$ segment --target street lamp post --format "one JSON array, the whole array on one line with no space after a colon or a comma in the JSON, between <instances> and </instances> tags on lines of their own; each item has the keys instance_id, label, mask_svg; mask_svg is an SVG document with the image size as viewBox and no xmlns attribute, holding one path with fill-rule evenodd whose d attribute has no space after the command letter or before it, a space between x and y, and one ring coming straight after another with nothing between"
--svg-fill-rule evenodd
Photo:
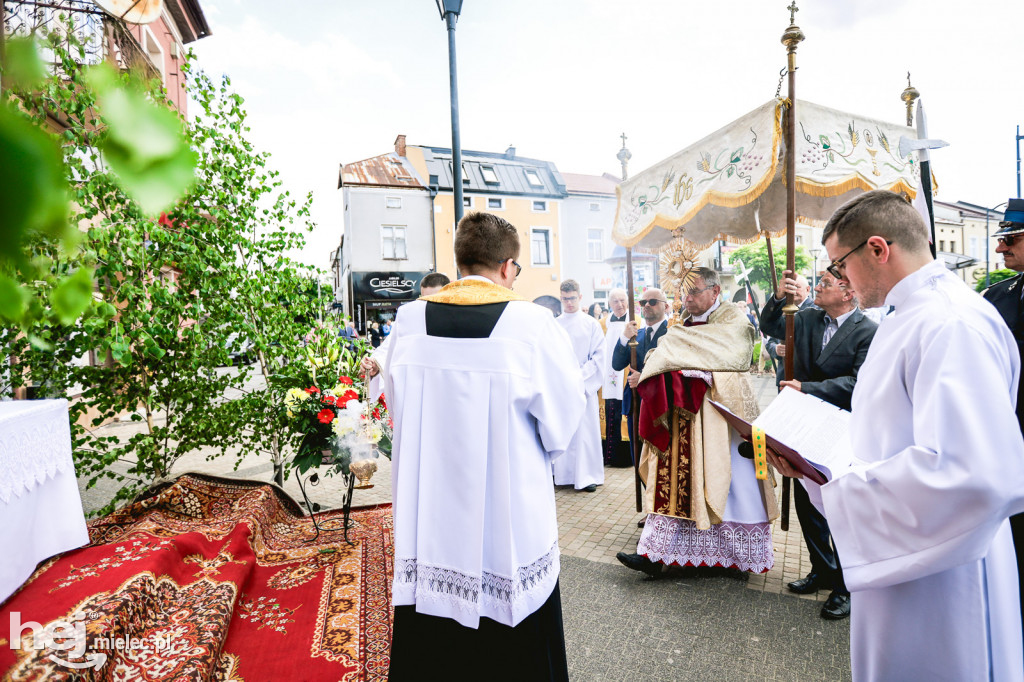
<instances>
[{"instance_id":1,"label":"street lamp post","mask_svg":"<svg viewBox=\"0 0 1024 682\"><path fill-rule=\"evenodd\" d=\"M1020 133L1020 125L1017 126L1016 140L1017 162L1017 198L1021 198L1021 165L1020 146L1020 142L1024 137Z\"/></svg>"},{"instance_id":2,"label":"street lamp post","mask_svg":"<svg viewBox=\"0 0 1024 682\"><path fill-rule=\"evenodd\" d=\"M452 136L452 171L456 228L463 215L464 209L462 160L459 122L455 33L456 23L461 12L462 0L435 0L441 17L446 23L448 35L450 86L450 101Z\"/></svg>"},{"instance_id":3,"label":"street lamp post","mask_svg":"<svg viewBox=\"0 0 1024 682\"><path fill-rule=\"evenodd\" d=\"M821 248L811 248L810 252L813 258L812 277L812 288L815 288L817 284L817 262L818 256L821 251Z\"/></svg>"},{"instance_id":4,"label":"street lamp post","mask_svg":"<svg viewBox=\"0 0 1024 682\"><path fill-rule=\"evenodd\" d=\"M990 234L989 229L990 213L1006 205L1009 202L1003 202L991 208L986 208L986 232L985 253L986 260L985 279L985 287L987 288L990 284Z\"/></svg>"}]
</instances>

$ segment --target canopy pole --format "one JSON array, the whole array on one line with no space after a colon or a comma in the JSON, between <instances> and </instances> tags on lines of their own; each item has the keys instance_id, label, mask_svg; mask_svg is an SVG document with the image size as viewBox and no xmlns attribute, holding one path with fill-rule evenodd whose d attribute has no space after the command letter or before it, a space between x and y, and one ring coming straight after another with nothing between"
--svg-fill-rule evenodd
<instances>
[{"instance_id":1,"label":"canopy pole","mask_svg":"<svg viewBox=\"0 0 1024 682\"><path fill-rule=\"evenodd\" d=\"M639 462L641 450L641 445L639 433L639 398L637 388L632 387L632 414L630 418L633 437L630 444L634 471L635 494L636 512L643 512L641 484L639 469ZM635 322L635 301L632 256L632 247L626 247L626 271L628 306L628 318L629 322ZM637 348L638 344L635 334L630 340L628 344L630 351L630 371L636 371L637 365Z\"/></svg>"},{"instance_id":2,"label":"canopy pole","mask_svg":"<svg viewBox=\"0 0 1024 682\"><path fill-rule=\"evenodd\" d=\"M787 49L788 79L788 108L786 112L786 158L785 173L787 189L787 239L786 269L795 274L796 179L795 175L796 155L795 115L796 101L795 93L796 77L796 52L798 44L805 39L804 33L795 25L795 14L798 10L795 0L786 8L790 10L790 24L780 40ZM791 293L786 296L786 304L783 309L786 325L785 343L784 374L786 380L792 380L794 375L795 333L795 315L798 309L795 303L795 296ZM788 531L789 525L790 490L789 480L784 477L780 526L783 531Z\"/></svg>"}]
</instances>

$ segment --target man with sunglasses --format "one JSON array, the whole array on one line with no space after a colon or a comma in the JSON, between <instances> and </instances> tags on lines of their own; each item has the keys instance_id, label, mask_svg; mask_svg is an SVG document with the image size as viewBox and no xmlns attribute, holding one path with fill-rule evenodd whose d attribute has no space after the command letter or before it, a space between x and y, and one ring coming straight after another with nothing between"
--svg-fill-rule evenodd
<instances>
[{"instance_id":1,"label":"man with sunglasses","mask_svg":"<svg viewBox=\"0 0 1024 682\"><path fill-rule=\"evenodd\" d=\"M639 302L646 327L639 330L636 321L627 322L621 336L612 352L612 369L621 371L629 367L631 354L628 345L629 341L635 336L637 340L637 371L631 370L627 378L622 400L622 413L628 416L628 429L630 441L630 452L635 453L634 443L636 436L633 432L633 390L637 385L644 367L646 356L657 347L659 341L668 330L667 320L668 304L664 293L659 289L654 287L645 289Z\"/></svg>"},{"instance_id":2,"label":"man with sunglasses","mask_svg":"<svg viewBox=\"0 0 1024 682\"><path fill-rule=\"evenodd\" d=\"M1024 366L1024 297L1024 275L1019 274L1014 277L1000 282L988 288L983 295L994 306L1013 334L1017 345L1017 350ZM998 240L996 252L1003 255L1005 267L1020 273L1024 272L1024 199L1009 199L1004 218L999 224L1000 229L994 235ZM1010 521L1016 550L1020 580L1019 585L1022 602L1022 614L1024 614L1024 514L1011 516ZM1024 380L1018 383L1016 411L1019 426L1024 434Z\"/></svg>"},{"instance_id":3,"label":"man with sunglasses","mask_svg":"<svg viewBox=\"0 0 1024 682\"><path fill-rule=\"evenodd\" d=\"M894 311L878 328L854 389L848 439L834 457L845 451L848 468L835 461L832 480L823 486L804 480L810 498L825 515L843 565L844 580L851 593L851 654L853 679L1022 680L1024 668L1016 559L1008 516L1024 511L1024 445L1014 411L1021 365L1013 336L994 308L930 255L927 229L919 213L900 194L878 190L865 193L840 207L824 228L823 243L831 260L828 271L854 290L864 306L894 305ZM800 477L785 461L771 456L782 474Z\"/></svg>"}]
</instances>

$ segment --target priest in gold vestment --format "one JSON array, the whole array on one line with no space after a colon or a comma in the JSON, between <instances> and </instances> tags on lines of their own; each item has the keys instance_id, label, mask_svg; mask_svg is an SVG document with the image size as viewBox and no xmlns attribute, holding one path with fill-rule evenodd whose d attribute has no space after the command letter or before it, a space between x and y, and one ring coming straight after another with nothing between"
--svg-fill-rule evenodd
<instances>
[{"instance_id":1,"label":"priest in gold vestment","mask_svg":"<svg viewBox=\"0 0 1024 682\"><path fill-rule=\"evenodd\" d=\"M747 375L756 334L748 319L734 306L721 304L717 272L697 267L684 287L686 314L681 324L673 325L646 359L639 389L641 396L640 434L644 442L639 471L646 486L646 507L649 513L636 554L619 553L616 558L628 567L657 577L669 566L715 566L759 573L768 571L774 563L770 522L778 515L774 473L769 467L766 479L757 480L753 462L737 453L741 439L708 401L715 400L750 422L758 415L757 401Z\"/></svg>"}]
</instances>

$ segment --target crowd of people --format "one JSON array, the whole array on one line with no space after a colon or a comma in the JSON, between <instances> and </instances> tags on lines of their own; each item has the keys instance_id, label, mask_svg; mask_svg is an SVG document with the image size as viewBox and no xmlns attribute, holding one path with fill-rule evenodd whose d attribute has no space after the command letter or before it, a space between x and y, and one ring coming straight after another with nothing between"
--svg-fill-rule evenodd
<instances>
[{"instance_id":1,"label":"crowd of people","mask_svg":"<svg viewBox=\"0 0 1024 682\"><path fill-rule=\"evenodd\" d=\"M839 442L828 483L811 482L789 461L767 448L767 463L751 456L722 410L752 422L760 412L749 374L758 336L747 308L724 301L717 271L703 267L693 270L676 317L663 290L648 287L639 300L639 323L629 319L626 291L611 291L607 315L595 304L585 309L577 281L560 283L561 315L515 296L520 244L515 226L489 213L469 213L458 225L454 250L462 279L424 281L421 298L400 308L390 335L362 364L376 391L385 393L395 423L393 464L395 612L390 679L419 679L426 659L447 679L568 680L558 579L559 557L554 485L594 494L604 482L604 466L635 466L643 485L646 516L636 552L617 555L622 565L656 579L690 566L716 571L765 572L773 566L772 522L780 512L776 493L782 475L797 479L793 499L813 569L787 587L800 595L828 589L821 617L850 620L853 679L1024 679L1020 563L1024 556L1024 442L1019 379L1024 329L1021 274L978 296L934 259L923 219L901 195L874 190L841 207L825 226L823 243L831 262L812 290L800 275L787 270L758 316L766 354L793 358L793 376L777 375L779 389L803 393L850 412L849 438ZM1007 267L1024 272L1024 201L1011 200L997 236ZM784 344L786 295L797 304L793 347Z\"/></svg>"}]
</instances>

